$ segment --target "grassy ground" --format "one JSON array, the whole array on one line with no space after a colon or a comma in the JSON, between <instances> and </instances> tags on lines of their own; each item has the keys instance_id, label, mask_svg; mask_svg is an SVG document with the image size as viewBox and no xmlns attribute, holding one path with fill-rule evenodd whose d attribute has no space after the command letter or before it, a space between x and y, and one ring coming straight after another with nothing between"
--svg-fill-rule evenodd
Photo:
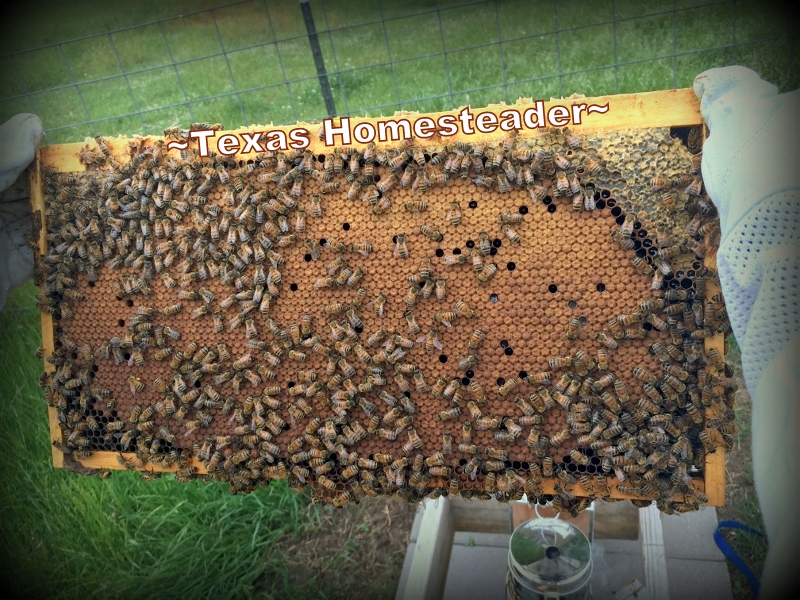
<instances>
[{"instance_id":1,"label":"grassy ground","mask_svg":"<svg viewBox=\"0 0 800 600\"><path fill-rule=\"evenodd\" d=\"M15 292L0 317L0 463L0 576L6 589L32 597L68 598L209 597L393 597L413 511L381 500L337 512L309 508L305 499L278 484L248 497L234 497L218 485L177 484L169 478L147 483L125 472L107 481L50 469L45 404L35 383L42 365L31 356L40 339L32 286ZM738 62L791 90L800 84L800 62L795 23L784 13L762 2L595 0L578 4L564 0L501 0L464 6L441 0L435 12L425 0L381 4L378 0L311 0L338 113L392 113L395 109L440 110L467 102L477 105L523 97L643 91L689 85L700 70ZM287 123L326 114L297 0L228 4L227 0L126 2L97 0L71 3L20 3L0 21L0 122L21 111L39 113L48 131L48 143L79 141L86 135L156 133L166 126L204 120L232 125L259 122ZM749 446L743 425L740 460L729 461L731 504L739 518L758 525L751 473L735 465L749 464ZM750 417L743 399L741 423Z\"/></svg>"},{"instance_id":2,"label":"grassy ground","mask_svg":"<svg viewBox=\"0 0 800 600\"><path fill-rule=\"evenodd\" d=\"M763 532L764 528L753 479L751 447L751 407L750 398L741 373L741 359L738 346L731 335L731 350L726 359L735 366L738 389L734 406L739 431L733 449L726 454L726 502L724 507L718 509L719 520L735 520ZM724 535L734 549L750 567L758 578L761 573L767 551L767 539L741 531L727 530ZM734 600L754 600L755 596L743 574L729 562Z\"/></svg>"},{"instance_id":3,"label":"grassy ground","mask_svg":"<svg viewBox=\"0 0 800 600\"><path fill-rule=\"evenodd\" d=\"M800 63L795 24L785 12L761 1L666 0L644 3L634 0L595 0L578 4L564 0L500 0L460 5L458 1L382 3L378 0L313 0L311 4L338 114L390 113L397 109L440 110L466 103L477 105L520 97L643 91L691 85L694 76L704 69L736 63L749 66L787 90L800 85ZM205 120L233 126L272 121L282 124L326 115L299 4L294 0L229 4L231 0L113 2L18 4L0 26L0 122L23 110L41 115L52 143L81 140L88 134L155 133L167 126Z\"/></svg>"},{"instance_id":4,"label":"grassy ground","mask_svg":"<svg viewBox=\"0 0 800 600\"><path fill-rule=\"evenodd\" d=\"M179 484L169 477L147 483L134 473L116 473L109 481L50 468L46 405L36 384L41 365L31 354L40 341L39 318L32 301L33 287L27 286L12 295L6 309L0 312L0 393L0 455L4 456L0 486L3 509L0 519L0 554L4 587L20 596L57 598L248 597L254 581L275 556L272 546L278 538L302 528L300 515L306 508L306 500L279 484L249 496L232 497L225 485Z\"/></svg>"},{"instance_id":5,"label":"grassy ground","mask_svg":"<svg viewBox=\"0 0 800 600\"><path fill-rule=\"evenodd\" d=\"M399 498L364 498L359 505L350 504L340 510L329 506L319 509L309 506L301 517L310 518L314 525L301 535L284 537L276 546L285 558L284 568L288 574L284 587L297 596L322 597L331 600L394 598L408 545L416 507ZM256 598L270 598L275 588L270 588L266 574L256 582Z\"/></svg>"}]
</instances>

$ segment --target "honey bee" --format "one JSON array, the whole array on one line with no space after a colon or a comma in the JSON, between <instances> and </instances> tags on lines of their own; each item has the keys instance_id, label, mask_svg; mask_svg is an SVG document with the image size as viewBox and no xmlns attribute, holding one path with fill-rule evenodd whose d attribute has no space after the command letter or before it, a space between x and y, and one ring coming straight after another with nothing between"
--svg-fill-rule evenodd
<instances>
[{"instance_id":1,"label":"honey bee","mask_svg":"<svg viewBox=\"0 0 800 600\"><path fill-rule=\"evenodd\" d=\"M390 190L399 180L397 176L392 172L388 177L383 178L375 187L380 194L384 194Z\"/></svg>"},{"instance_id":2,"label":"honey bee","mask_svg":"<svg viewBox=\"0 0 800 600\"><path fill-rule=\"evenodd\" d=\"M237 371L241 371L254 365L255 361L249 353L246 353L234 362L232 366Z\"/></svg>"},{"instance_id":3,"label":"honey bee","mask_svg":"<svg viewBox=\"0 0 800 600\"><path fill-rule=\"evenodd\" d=\"M431 241L435 242L439 242L443 240L443 235L436 229L428 225L421 225L420 228L420 232Z\"/></svg>"},{"instance_id":4,"label":"honey bee","mask_svg":"<svg viewBox=\"0 0 800 600\"><path fill-rule=\"evenodd\" d=\"M617 230L616 230L611 233L612 239L624 248L629 249L635 249L635 242L633 238L628 234L624 234Z\"/></svg>"},{"instance_id":5,"label":"honey bee","mask_svg":"<svg viewBox=\"0 0 800 600\"><path fill-rule=\"evenodd\" d=\"M446 214L446 220L454 226L459 225L461 220L462 214L460 206L458 202L451 202L451 203Z\"/></svg>"},{"instance_id":6,"label":"honey bee","mask_svg":"<svg viewBox=\"0 0 800 600\"><path fill-rule=\"evenodd\" d=\"M472 259L473 270L477 273L481 272L483 269L483 263L482 254L478 248L474 248L469 252Z\"/></svg>"},{"instance_id":7,"label":"honey bee","mask_svg":"<svg viewBox=\"0 0 800 600\"><path fill-rule=\"evenodd\" d=\"M171 126L163 130L163 136L166 137L176 139L185 138L188 131L184 130L177 126Z\"/></svg>"},{"instance_id":8,"label":"honey bee","mask_svg":"<svg viewBox=\"0 0 800 600\"><path fill-rule=\"evenodd\" d=\"M405 311L403 314L405 318L408 325L409 331L412 335L416 335L420 333L420 328L413 313L410 311Z\"/></svg>"},{"instance_id":9,"label":"honey bee","mask_svg":"<svg viewBox=\"0 0 800 600\"><path fill-rule=\"evenodd\" d=\"M364 271L360 268L356 268L350 273L348 275L345 281L345 283L347 286L352 288L356 286L364 276ZM343 269L342 273L347 273L347 269Z\"/></svg>"},{"instance_id":10,"label":"honey bee","mask_svg":"<svg viewBox=\"0 0 800 600\"><path fill-rule=\"evenodd\" d=\"M596 176L599 174L603 166L596 160L590 156L585 158L584 164L587 170L591 175Z\"/></svg>"},{"instance_id":11,"label":"honey bee","mask_svg":"<svg viewBox=\"0 0 800 600\"><path fill-rule=\"evenodd\" d=\"M444 265L448 266L452 266L466 263L468 259L468 255L461 253L463 254L450 254L445 257Z\"/></svg>"},{"instance_id":12,"label":"honey bee","mask_svg":"<svg viewBox=\"0 0 800 600\"><path fill-rule=\"evenodd\" d=\"M492 245L488 235L486 232L479 232L479 240L478 247L483 255L490 255Z\"/></svg>"},{"instance_id":13,"label":"honey bee","mask_svg":"<svg viewBox=\"0 0 800 600\"><path fill-rule=\"evenodd\" d=\"M497 393L501 396L505 396L514 390L517 386L517 382L515 378L510 378L498 387Z\"/></svg>"},{"instance_id":14,"label":"honey bee","mask_svg":"<svg viewBox=\"0 0 800 600\"><path fill-rule=\"evenodd\" d=\"M444 311L434 315L434 322L442 324L447 327L451 327L451 322L455 320L459 315L456 311Z\"/></svg>"},{"instance_id":15,"label":"honey bee","mask_svg":"<svg viewBox=\"0 0 800 600\"><path fill-rule=\"evenodd\" d=\"M687 291L683 289L671 289L664 292L664 299L670 301L681 301L686 299L687 295Z\"/></svg>"},{"instance_id":16,"label":"honey bee","mask_svg":"<svg viewBox=\"0 0 800 600\"><path fill-rule=\"evenodd\" d=\"M570 397L557 390L553 391L553 397L557 403L563 407L565 411L569 411L570 407L571 407L572 401Z\"/></svg>"},{"instance_id":17,"label":"honey bee","mask_svg":"<svg viewBox=\"0 0 800 600\"><path fill-rule=\"evenodd\" d=\"M353 501L353 493L349 492L342 492L336 495L331 502L334 507L340 508Z\"/></svg>"},{"instance_id":18,"label":"honey bee","mask_svg":"<svg viewBox=\"0 0 800 600\"><path fill-rule=\"evenodd\" d=\"M654 272L653 268L646 262L642 259L637 256L632 259L631 261L633 265L639 273L648 276L653 274ZM680 290L685 291L686 290Z\"/></svg>"},{"instance_id":19,"label":"honey bee","mask_svg":"<svg viewBox=\"0 0 800 600\"><path fill-rule=\"evenodd\" d=\"M646 318L645 321L651 324L656 330L661 331L666 331L668 327L668 323L660 318L654 313L649 313Z\"/></svg>"},{"instance_id":20,"label":"honey bee","mask_svg":"<svg viewBox=\"0 0 800 600\"><path fill-rule=\"evenodd\" d=\"M601 331L595 334L595 339L599 340L603 344L608 348L613 349L618 348L618 344L617 340L612 337ZM598 364L600 364L599 356L598 358Z\"/></svg>"},{"instance_id":21,"label":"honey bee","mask_svg":"<svg viewBox=\"0 0 800 600\"><path fill-rule=\"evenodd\" d=\"M537 395L532 394L528 397L540 413L542 413L553 408L556 404L546 387L540 387L538 390L538 402L537 399ZM543 411L539 405L543 405L544 409Z\"/></svg>"},{"instance_id":22,"label":"honey bee","mask_svg":"<svg viewBox=\"0 0 800 600\"><path fill-rule=\"evenodd\" d=\"M608 354L606 348L599 348L597 356L597 367L599 371L603 372L607 371L609 366L608 359Z\"/></svg>"},{"instance_id":23,"label":"honey bee","mask_svg":"<svg viewBox=\"0 0 800 600\"><path fill-rule=\"evenodd\" d=\"M536 448L540 445L542 438L540 430L536 427L532 427L526 441L527 446L531 448Z\"/></svg>"},{"instance_id":24,"label":"honey bee","mask_svg":"<svg viewBox=\"0 0 800 600\"><path fill-rule=\"evenodd\" d=\"M441 278L437 278L435 281L435 294L438 301L443 301L446 293L446 283L445 279Z\"/></svg>"},{"instance_id":25,"label":"honey bee","mask_svg":"<svg viewBox=\"0 0 800 600\"><path fill-rule=\"evenodd\" d=\"M427 279L424 284L419 293L425 299L430 297L434 290L435 282L431 279Z\"/></svg>"},{"instance_id":26,"label":"honey bee","mask_svg":"<svg viewBox=\"0 0 800 600\"><path fill-rule=\"evenodd\" d=\"M542 463L541 471L543 477L549 478L553 476L553 460L550 456L543 458Z\"/></svg>"},{"instance_id":27,"label":"honey bee","mask_svg":"<svg viewBox=\"0 0 800 600\"><path fill-rule=\"evenodd\" d=\"M433 386L431 390L431 394L435 397L440 398L443 394L445 389L448 384L447 380L441 377L439 377L436 382Z\"/></svg>"},{"instance_id":28,"label":"honey bee","mask_svg":"<svg viewBox=\"0 0 800 600\"><path fill-rule=\"evenodd\" d=\"M346 195L348 200L356 200L359 194L362 187L362 182L359 180L354 180L351 184ZM370 196L370 192L368 191L365 199L369 202ZM372 196L373 198L378 196Z\"/></svg>"},{"instance_id":29,"label":"honey bee","mask_svg":"<svg viewBox=\"0 0 800 600\"><path fill-rule=\"evenodd\" d=\"M496 181L498 188L498 192L502 194L507 193L511 191L511 186L509 182L508 177L503 173L498 173L496 177Z\"/></svg>"},{"instance_id":30,"label":"honey bee","mask_svg":"<svg viewBox=\"0 0 800 600\"><path fill-rule=\"evenodd\" d=\"M170 357L173 353L173 349L170 347L165 347L167 348L160 349L154 353L154 360L161 362L161 361L165 360Z\"/></svg>"},{"instance_id":31,"label":"honey bee","mask_svg":"<svg viewBox=\"0 0 800 600\"><path fill-rule=\"evenodd\" d=\"M329 194L339 189L340 185L338 182L330 182L320 185L320 194Z\"/></svg>"},{"instance_id":32,"label":"honey bee","mask_svg":"<svg viewBox=\"0 0 800 600\"><path fill-rule=\"evenodd\" d=\"M411 389L408 382L401 372L395 371L393 378L396 384L402 393L406 393Z\"/></svg>"},{"instance_id":33,"label":"honey bee","mask_svg":"<svg viewBox=\"0 0 800 600\"><path fill-rule=\"evenodd\" d=\"M703 192L703 184L702 180L700 176L696 176L692 182L686 187L685 192L687 194L695 196L700 196Z\"/></svg>"},{"instance_id":34,"label":"honey bee","mask_svg":"<svg viewBox=\"0 0 800 600\"><path fill-rule=\"evenodd\" d=\"M466 357L462 358L458 361L458 365L459 369L465 371L477 365L479 361L479 358L477 354L473 354Z\"/></svg>"},{"instance_id":35,"label":"honey bee","mask_svg":"<svg viewBox=\"0 0 800 600\"><path fill-rule=\"evenodd\" d=\"M176 303L178 304L169 305L164 308L161 312L166 316L171 316L176 314L183 310L183 306L181 303Z\"/></svg>"},{"instance_id":36,"label":"honey bee","mask_svg":"<svg viewBox=\"0 0 800 600\"><path fill-rule=\"evenodd\" d=\"M651 385L655 385L657 381L656 376L645 367L643 365L639 365L632 368L632 372L634 377Z\"/></svg>"},{"instance_id":37,"label":"honey bee","mask_svg":"<svg viewBox=\"0 0 800 600\"><path fill-rule=\"evenodd\" d=\"M569 320L567 328L566 337L567 339L572 341L576 339L580 330L582 325L578 317L574 317Z\"/></svg>"},{"instance_id":38,"label":"honey bee","mask_svg":"<svg viewBox=\"0 0 800 600\"><path fill-rule=\"evenodd\" d=\"M195 320L200 318L203 316L211 313L211 308L207 305L203 305L192 310L191 315L190 313L191 318Z\"/></svg>"},{"instance_id":39,"label":"honey bee","mask_svg":"<svg viewBox=\"0 0 800 600\"><path fill-rule=\"evenodd\" d=\"M452 407L439 412L439 419L443 421L449 421L457 419L461 412L461 408L457 407Z\"/></svg>"},{"instance_id":40,"label":"honey bee","mask_svg":"<svg viewBox=\"0 0 800 600\"><path fill-rule=\"evenodd\" d=\"M512 224L521 223L524 219L524 215L517 213L501 213L499 216L499 220L501 224Z\"/></svg>"},{"instance_id":41,"label":"honey bee","mask_svg":"<svg viewBox=\"0 0 800 600\"><path fill-rule=\"evenodd\" d=\"M563 170L559 170L556 174L556 189L562 192L568 191L570 187L568 179L566 174Z\"/></svg>"},{"instance_id":42,"label":"honey bee","mask_svg":"<svg viewBox=\"0 0 800 600\"><path fill-rule=\"evenodd\" d=\"M383 315L385 307L386 297L382 292L376 299L367 305L374 305L374 309L377 316L381 317Z\"/></svg>"},{"instance_id":43,"label":"honey bee","mask_svg":"<svg viewBox=\"0 0 800 600\"><path fill-rule=\"evenodd\" d=\"M169 273L163 272L161 275L162 281L167 289L173 288L177 286L177 282L173 279Z\"/></svg>"},{"instance_id":44,"label":"honey bee","mask_svg":"<svg viewBox=\"0 0 800 600\"><path fill-rule=\"evenodd\" d=\"M412 348L414 342L410 339L404 337L398 334L394 334L391 339L394 344L403 348L408 349Z\"/></svg>"},{"instance_id":45,"label":"honey bee","mask_svg":"<svg viewBox=\"0 0 800 600\"><path fill-rule=\"evenodd\" d=\"M413 448L418 450L422 448L423 444L421 439L414 428L409 428L407 432L408 434L409 441L403 448L405 452L410 452ZM410 447L406 449L409 445Z\"/></svg>"},{"instance_id":46,"label":"honey bee","mask_svg":"<svg viewBox=\"0 0 800 600\"><path fill-rule=\"evenodd\" d=\"M558 446L564 443L571 435L570 430L566 428L554 434L550 439L550 444L553 446Z\"/></svg>"},{"instance_id":47,"label":"honey bee","mask_svg":"<svg viewBox=\"0 0 800 600\"><path fill-rule=\"evenodd\" d=\"M490 263L485 266L477 276L477 280L481 283L486 283L494 276L498 269L496 263Z\"/></svg>"},{"instance_id":48,"label":"honey bee","mask_svg":"<svg viewBox=\"0 0 800 600\"><path fill-rule=\"evenodd\" d=\"M426 202L422 201L415 201L411 202L408 202L404 204L405 211L419 213L427 210L428 206Z\"/></svg>"},{"instance_id":49,"label":"honey bee","mask_svg":"<svg viewBox=\"0 0 800 600\"><path fill-rule=\"evenodd\" d=\"M346 306L341 303L333 303L324 307L325 314L330 316L346 311Z\"/></svg>"},{"instance_id":50,"label":"honey bee","mask_svg":"<svg viewBox=\"0 0 800 600\"><path fill-rule=\"evenodd\" d=\"M564 357L553 357L548 360L548 364L551 369L558 369L568 367L573 364L572 358L568 356ZM549 380L549 372L547 378Z\"/></svg>"},{"instance_id":51,"label":"honey bee","mask_svg":"<svg viewBox=\"0 0 800 600\"><path fill-rule=\"evenodd\" d=\"M324 475L317 475L317 482L321 485L326 489L332 491L336 490L336 486L335 482L334 482Z\"/></svg>"},{"instance_id":52,"label":"honey bee","mask_svg":"<svg viewBox=\"0 0 800 600\"><path fill-rule=\"evenodd\" d=\"M126 380L130 388L132 394L143 391L145 387L145 382L141 378L131 375L126 378Z\"/></svg>"},{"instance_id":53,"label":"honey bee","mask_svg":"<svg viewBox=\"0 0 800 600\"><path fill-rule=\"evenodd\" d=\"M401 233L396 235L395 240L395 245L394 249L393 254L395 258L408 258L408 250L406 242L406 236Z\"/></svg>"}]
</instances>

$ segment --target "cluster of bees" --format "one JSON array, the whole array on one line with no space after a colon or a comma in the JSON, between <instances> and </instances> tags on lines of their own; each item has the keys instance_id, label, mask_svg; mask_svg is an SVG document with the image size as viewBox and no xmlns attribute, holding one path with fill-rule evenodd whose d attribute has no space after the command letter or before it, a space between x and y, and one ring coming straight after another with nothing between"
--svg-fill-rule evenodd
<instances>
[{"instance_id":1,"label":"cluster of bees","mask_svg":"<svg viewBox=\"0 0 800 600\"><path fill-rule=\"evenodd\" d=\"M701 187L696 133L688 140L694 153L670 174L643 178L643 169L616 172L602 156L620 137L584 138L565 129L527 140L512 134L498 142L425 146L408 139L394 146L263 153L251 160L164 151L164 139L108 143L99 137L80 151L85 173L59 173L43 167L47 248L35 273L42 290L38 306L53 316L57 343L40 382L62 428L61 451L80 462L96 451L116 452L121 465L152 477L173 469L181 481L201 476L230 482L232 492L248 492L275 479L287 479L292 487L312 486L314 498L340 506L364 495L398 494L412 501L439 495L547 501L576 514L594 499L625 495L668 512L693 510L707 501L698 483L706 453L733 442L732 373L717 351L705 352L704 339L730 329L721 298L705 290L717 273L701 264L719 242L716 214ZM502 271L497 254L522 252L531 240L525 232L560 209L604 230L608 246L626 252L618 270L641 285L643 300L616 317L594 324L576 313L556 333L565 352L526 356L537 368L489 381L501 373L488 345L503 334L483 299ZM672 212L673 233L641 213L639 190L645 189ZM443 243L467 227L471 240L444 256ZM447 348L459 356L446 377ZM638 348L640 355L618 353L627 345ZM471 217L478 204L489 218ZM503 339L501 356L514 351Z\"/></svg>"}]
</instances>

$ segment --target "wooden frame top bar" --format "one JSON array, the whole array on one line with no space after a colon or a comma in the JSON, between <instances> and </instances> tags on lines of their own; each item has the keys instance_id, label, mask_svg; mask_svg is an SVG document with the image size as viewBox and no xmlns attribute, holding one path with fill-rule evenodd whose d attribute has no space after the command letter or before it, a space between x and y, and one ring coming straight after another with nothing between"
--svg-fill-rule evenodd
<instances>
[{"instance_id":1,"label":"wooden frame top bar","mask_svg":"<svg viewBox=\"0 0 800 600\"><path fill-rule=\"evenodd\" d=\"M605 114L582 112L580 125L568 124L572 130L581 133L603 130L608 130L696 126L702 123L699 101L690 87L673 90L595 97L591 98L575 97L542 101L545 113L555 106L570 107L575 104L609 106ZM84 144L79 142L42 147L40 154L42 162L51 166L59 172L80 172L86 169L78 158L78 153ZM298 128L305 128L309 133L309 148L315 153L323 153L331 148L318 139L317 133L321 127L320 123L300 122L294 125L274 126L255 125L217 133L217 134L262 131L280 131L285 133ZM464 107L455 110L435 113L420 113L401 111L392 116L350 118L351 129L361 123L376 124L380 121L406 119L412 124L422 118L438 119L445 116L457 117ZM457 134L445 137L435 135L424 145L448 144L456 142L495 141L503 138L507 133L499 128L493 134L465 134L460 127ZM514 110L521 112L536 105L536 101L529 99L520 99L514 104L498 104L483 108L470 109L473 116L483 112L491 112L498 116L505 111ZM114 154L121 159L124 155L127 138L107 138L106 142ZM519 133L523 136L535 136L540 129L529 129L524 127ZM353 139L350 145L361 149L367 145ZM253 154L234 154L235 159L252 158ZM378 147L397 142L393 141L385 144L377 143ZM333 124L338 126L340 122L336 117ZM147 136L153 139L161 136Z\"/></svg>"}]
</instances>

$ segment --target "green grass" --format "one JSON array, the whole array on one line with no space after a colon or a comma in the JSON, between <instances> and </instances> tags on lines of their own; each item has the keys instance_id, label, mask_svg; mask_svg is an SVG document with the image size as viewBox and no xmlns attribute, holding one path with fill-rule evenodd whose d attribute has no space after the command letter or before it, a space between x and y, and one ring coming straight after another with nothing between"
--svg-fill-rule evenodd
<instances>
[{"instance_id":1,"label":"green grass","mask_svg":"<svg viewBox=\"0 0 800 600\"><path fill-rule=\"evenodd\" d=\"M733 548L745 562L756 576L760 580L768 550L767 538L743 531L727 530L724 535ZM748 467L744 472L742 484L748 490L738 498L736 520L758 531L765 531L758 501L754 491L754 482L752 468ZM735 600L742 600L755 598L749 583L743 574L738 569L730 568L733 595ZM745 416L737 412L737 420L741 423L747 418L749 426L749 413Z\"/></svg>"},{"instance_id":2,"label":"green grass","mask_svg":"<svg viewBox=\"0 0 800 600\"><path fill-rule=\"evenodd\" d=\"M741 353L740 348L736 339L734 335L730 334L727 339L728 343L728 350L726 354L726 359L730 362L737 364L741 364Z\"/></svg>"},{"instance_id":3,"label":"green grass","mask_svg":"<svg viewBox=\"0 0 800 600\"><path fill-rule=\"evenodd\" d=\"M34 286L28 285L12 293L7 306L0 314L0 421L0 496L3 508L0 520L0 581L12 597L57 598L250 598L258 578L261 598L286 596L284 557L271 548L280 537L300 532L313 522L306 516L307 499L279 482L248 496L232 496L224 483L178 483L170 476L146 483L136 473L117 472L108 480L51 468L46 404L36 383L42 364L32 356L40 341L39 318L33 302Z\"/></svg>"},{"instance_id":4,"label":"green grass","mask_svg":"<svg viewBox=\"0 0 800 600\"><path fill-rule=\"evenodd\" d=\"M734 407L739 430L735 438L733 449L726 454L726 505L718 509L719 520L733 520L738 521L758 531L765 531L758 501L755 490L751 456L751 408L750 399L746 389L741 389L737 392ZM766 538L738 530L724 530L724 535L733 548L750 568L756 576L760 578L767 552L768 546ZM747 580L739 570L729 565L734 600L754 600L754 596ZM737 377L741 377L741 352L734 336L730 335L728 339L729 344L726 359L735 369ZM740 379L739 383L743 388L744 382Z\"/></svg>"},{"instance_id":5,"label":"green grass","mask_svg":"<svg viewBox=\"0 0 800 600\"><path fill-rule=\"evenodd\" d=\"M461 6L458 0L440 0L438 12L421 0L399 4L369 0L315 0L311 3L338 113L384 115L397 109L442 110L466 102L476 104L580 92L588 95L653 90L691 85L694 75L707 68L740 62L788 90L799 86L800 58L792 19L777 6L751 0L717 3L685 0L673 17L671 0L652 2L593 0L589 2L506 0ZM40 114L52 142L77 141L92 133L156 133L168 125L206 120L233 126L255 123L287 123L326 116L299 4L294 0L226 4L226 0L181 1L170 3L85 0L62 6L33 5L11 11L0 26L0 54L14 54L0 58L0 122L23 110ZM142 111L142 116L117 118Z\"/></svg>"}]
</instances>

